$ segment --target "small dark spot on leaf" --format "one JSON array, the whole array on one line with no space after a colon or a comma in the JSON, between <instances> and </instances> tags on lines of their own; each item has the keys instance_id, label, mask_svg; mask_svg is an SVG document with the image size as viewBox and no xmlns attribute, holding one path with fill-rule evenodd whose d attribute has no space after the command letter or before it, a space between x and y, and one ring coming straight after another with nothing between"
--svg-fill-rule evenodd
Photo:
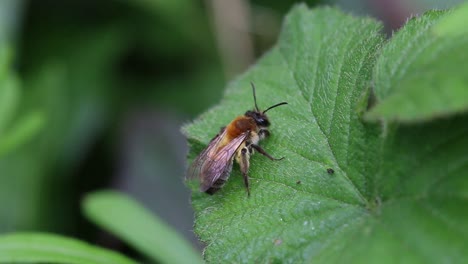
<instances>
[{"instance_id":1,"label":"small dark spot on leaf","mask_svg":"<svg viewBox=\"0 0 468 264\"><path fill-rule=\"evenodd\" d=\"M297 182L296 180L296 184L298 184L298 185L302 183L299 179Z\"/></svg>"},{"instance_id":2,"label":"small dark spot on leaf","mask_svg":"<svg viewBox=\"0 0 468 264\"><path fill-rule=\"evenodd\" d=\"M328 174L334 174L334 170L332 168L328 168L327 171Z\"/></svg>"},{"instance_id":3,"label":"small dark spot on leaf","mask_svg":"<svg viewBox=\"0 0 468 264\"><path fill-rule=\"evenodd\" d=\"M282 240L280 239L275 239L273 243L274 243L275 246L278 246L282 244Z\"/></svg>"}]
</instances>

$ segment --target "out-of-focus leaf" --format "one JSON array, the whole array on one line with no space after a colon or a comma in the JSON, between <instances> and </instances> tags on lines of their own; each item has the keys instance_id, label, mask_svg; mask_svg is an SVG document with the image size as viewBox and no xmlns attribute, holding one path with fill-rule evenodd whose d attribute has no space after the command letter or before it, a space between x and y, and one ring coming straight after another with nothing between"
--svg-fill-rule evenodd
<instances>
[{"instance_id":1,"label":"out-of-focus leaf","mask_svg":"<svg viewBox=\"0 0 468 264\"><path fill-rule=\"evenodd\" d=\"M0 139L0 157L5 153L22 144L36 134L41 128L44 122L44 115L40 112L33 112L28 114L16 121L12 127L5 133L3 133Z\"/></svg>"},{"instance_id":2,"label":"out-of-focus leaf","mask_svg":"<svg viewBox=\"0 0 468 264\"><path fill-rule=\"evenodd\" d=\"M434 33L438 35L443 37L447 37L451 36L458 35L468 34L468 1L457 8L445 17L440 20L434 27Z\"/></svg>"},{"instance_id":3,"label":"out-of-focus leaf","mask_svg":"<svg viewBox=\"0 0 468 264\"><path fill-rule=\"evenodd\" d=\"M94 246L78 240L57 235L42 233L13 233L0 236L0 263L51 263L88 264L137 264L134 261L116 252Z\"/></svg>"},{"instance_id":4,"label":"out-of-focus leaf","mask_svg":"<svg viewBox=\"0 0 468 264\"><path fill-rule=\"evenodd\" d=\"M430 11L420 17L414 18L407 23L403 28L392 37L382 50L375 67L374 77L375 93L379 102L371 110L366 117L373 120L378 119L394 120L405 122L426 121L441 116L446 116L459 112L468 111L468 69L465 65L468 60L468 34L436 36L433 31L434 27L441 19L445 19L453 13L438 11Z\"/></svg>"},{"instance_id":5,"label":"out-of-focus leaf","mask_svg":"<svg viewBox=\"0 0 468 264\"><path fill-rule=\"evenodd\" d=\"M87 196L83 203L83 209L85 214L91 221L125 241L139 251L155 261L159 261L163 263L202 263L200 256L185 239L156 216L152 214L131 198L121 193L110 191L101 191Z\"/></svg>"},{"instance_id":6,"label":"out-of-focus leaf","mask_svg":"<svg viewBox=\"0 0 468 264\"><path fill-rule=\"evenodd\" d=\"M4 45L0 45L0 137L4 131L14 115L18 103L19 97L19 83L15 75L11 71L10 67L11 54L11 50Z\"/></svg>"},{"instance_id":7,"label":"out-of-focus leaf","mask_svg":"<svg viewBox=\"0 0 468 264\"><path fill-rule=\"evenodd\" d=\"M19 118L17 116L19 100L20 95L19 86L19 82L16 76L11 69L11 51L4 45L0 45L0 157L5 153L11 150L25 142L35 134L41 126L43 117L41 113L35 112L30 113Z\"/></svg>"}]
</instances>

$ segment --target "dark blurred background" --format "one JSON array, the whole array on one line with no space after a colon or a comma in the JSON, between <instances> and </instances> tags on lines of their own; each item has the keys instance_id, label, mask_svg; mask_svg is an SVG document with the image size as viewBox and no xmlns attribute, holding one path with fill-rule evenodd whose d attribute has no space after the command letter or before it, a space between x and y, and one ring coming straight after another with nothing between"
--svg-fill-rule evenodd
<instances>
[{"instance_id":1,"label":"dark blurred background","mask_svg":"<svg viewBox=\"0 0 468 264\"><path fill-rule=\"evenodd\" d=\"M220 100L226 82L243 71L274 44L280 29L282 17L296 1L284 0L279 1L263 0L250 1L232 0L117 0L95 1L71 0L39 0L35 1L1 0L0 5L0 46L6 55L0 60L5 61L19 88L19 102L11 122L27 113L39 112L43 120L41 128L25 143L0 156L0 232L32 230L53 232L76 237L106 246L128 250L124 245L101 231L84 219L80 211L80 202L85 193L104 188L112 188L128 192L198 246L192 231L193 215L189 202L189 193L183 182L187 149L180 127ZM325 0L321 1L306 1L309 6L324 5L336 5L351 13L376 17L384 22L388 34L400 27L411 14L417 14L431 8L447 8L463 1L405 0Z\"/></svg>"}]
</instances>

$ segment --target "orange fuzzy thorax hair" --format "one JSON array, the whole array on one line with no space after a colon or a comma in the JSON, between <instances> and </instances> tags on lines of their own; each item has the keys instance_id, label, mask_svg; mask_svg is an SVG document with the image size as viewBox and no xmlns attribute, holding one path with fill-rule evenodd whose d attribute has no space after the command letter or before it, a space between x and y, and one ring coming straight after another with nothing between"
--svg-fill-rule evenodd
<instances>
[{"instance_id":1,"label":"orange fuzzy thorax hair","mask_svg":"<svg viewBox=\"0 0 468 264\"><path fill-rule=\"evenodd\" d=\"M252 118L244 116L239 116L236 118L226 127L228 140L231 140L237 137L243 133L247 131L255 131L256 127L256 123L255 122Z\"/></svg>"}]
</instances>

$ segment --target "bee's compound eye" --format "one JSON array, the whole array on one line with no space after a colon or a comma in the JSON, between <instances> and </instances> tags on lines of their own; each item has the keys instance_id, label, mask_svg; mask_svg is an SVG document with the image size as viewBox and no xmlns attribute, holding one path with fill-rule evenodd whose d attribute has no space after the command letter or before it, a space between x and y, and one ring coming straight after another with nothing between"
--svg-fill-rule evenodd
<instances>
[{"instance_id":1,"label":"bee's compound eye","mask_svg":"<svg viewBox=\"0 0 468 264\"><path fill-rule=\"evenodd\" d=\"M264 126L265 127L269 126L269 122L268 120L263 118L259 118L257 121L260 126Z\"/></svg>"},{"instance_id":2,"label":"bee's compound eye","mask_svg":"<svg viewBox=\"0 0 468 264\"><path fill-rule=\"evenodd\" d=\"M270 125L270 124L267 117L261 113L257 112L250 111L246 112L246 116L253 118L256 124L262 127L266 127Z\"/></svg>"}]
</instances>

